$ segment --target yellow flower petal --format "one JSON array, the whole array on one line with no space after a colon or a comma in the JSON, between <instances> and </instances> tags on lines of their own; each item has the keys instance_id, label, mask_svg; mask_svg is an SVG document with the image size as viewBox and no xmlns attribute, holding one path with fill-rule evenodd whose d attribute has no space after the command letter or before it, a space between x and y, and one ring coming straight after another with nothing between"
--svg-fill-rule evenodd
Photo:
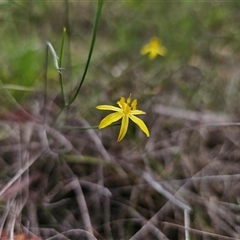
<instances>
[{"instance_id":1,"label":"yellow flower petal","mask_svg":"<svg viewBox=\"0 0 240 240\"><path fill-rule=\"evenodd\" d=\"M149 131L148 129L144 122L139 118L134 116L135 115L129 114L129 118L140 127L140 128L147 136L148 138L150 135Z\"/></svg>"},{"instance_id":2,"label":"yellow flower petal","mask_svg":"<svg viewBox=\"0 0 240 240\"><path fill-rule=\"evenodd\" d=\"M128 116L124 115L122 119L122 120L121 126L118 138L117 142L118 140L118 142L122 140L126 134L128 128L129 118Z\"/></svg>"},{"instance_id":3,"label":"yellow flower petal","mask_svg":"<svg viewBox=\"0 0 240 240\"><path fill-rule=\"evenodd\" d=\"M165 47L161 46L160 48L159 46L157 53L162 56L165 56L167 51Z\"/></svg>"},{"instance_id":4,"label":"yellow flower petal","mask_svg":"<svg viewBox=\"0 0 240 240\"><path fill-rule=\"evenodd\" d=\"M165 56L167 51L165 47L161 44L161 42L159 38L158 38L155 37L151 39L149 43L143 46L140 51L142 55L148 54L149 59L152 60L157 57L157 55Z\"/></svg>"},{"instance_id":5,"label":"yellow flower petal","mask_svg":"<svg viewBox=\"0 0 240 240\"><path fill-rule=\"evenodd\" d=\"M146 114L144 111L138 110L133 110L132 109L131 114L135 115Z\"/></svg>"},{"instance_id":6,"label":"yellow flower petal","mask_svg":"<svg viewBox=\"0 0 240 240\"><path fill-rule=\"evenodd\" d=\"M115 112L115 113L110 114L105 117L100 123L98 127L100 129L104 128L117 121L123 117L123 113L119 112Z\"/></svg>"},{"instance_id":7,"label":"yellow flower petal","mask_svg":"<svg viewBox=\"0 0 240 240\"><path fill-rule=\"evenodd\" d=\"M119 108L114 106L108 105L100 105L95 107L100 110L109 110L118 112L123 111Z\"/></svg>"},{"instance_id":8,"label":"yellow flower petal","mask_svg":"<svg viewBox=\"0 0 240 240\"><path fill-rule=\"evenodd\" d=\"M143 55L147 54L151 49L149 45L149 44L146 45L141 48L140 54L141 53Z\"/></svg>"},{"instance_id":9,"label":"yellow flower petal","mask_svg":"<svg viewBox=\"0 0 240 240\"><path fill-rule=\"evenodd\" d=\"M150 51L149 54L149 59L151 60L155 59L158 54L156 51Z\"/></svg>"}]
</instances>

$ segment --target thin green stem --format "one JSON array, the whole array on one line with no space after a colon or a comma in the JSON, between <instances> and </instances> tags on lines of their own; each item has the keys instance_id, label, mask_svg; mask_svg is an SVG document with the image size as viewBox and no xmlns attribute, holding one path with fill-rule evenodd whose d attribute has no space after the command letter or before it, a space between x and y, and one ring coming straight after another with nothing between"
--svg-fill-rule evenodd
<instances>
[{"instance_id":1,"label":"thin green stem","mask_svg":"<svg viewBox=\"0 0 240 240\"><path fill-rule=\"evenodd\" d=\"M93 32L91 42L90 48L87 61L86 64L85 69L83 73L82 77L76 92L72 99L68 102L67 106L70 106L75 100L78 95L79 92L84 82L89 66L92 55L92 54L94 48L97 32L98 27L101 14L102 7L103 5L103 0L98 0L98 2L96 16L94 24Z\"/></svg>"},{"instance_id":2,"label":"thin green stem","mask_svg":"<svg viewBox=\"0 0 240 240\"><path fill-rule=\"evenodd\" d=\"M45 61L44 74L44 106L46 106L47 101L47 97L48 91L47 93L48 88L47 87L48 81L47 77L48 63L48 50L49 46L47 44L46 51L46 57ZM46 109L44 107L44 123L45 121L46 113Z\"/></svg>"},{"instance_id":3,"label":"thin green stem","mask_svg":"<svg viewBox=\"0 0 240 240\"><path fill-rule=\"evenodd\" d=\"M92 36L90 48L87 61L86 64L85 69L83 73L82 77L76 92L72 99L67 103L66 103L63 90L63 86L61 72L60 75L60 79L62 96L64 97L64 105L59 112L55 118L52 124L53 125L55 124L58 118L65 108L69 107L75 100L81 88L86 76L89 66L92 55L93 50L94 48L97 32L98 27L101 14L101 12L103 4L103 0L98 0L97 10L96 13L96 17L94 23L93 31ZM63 47L62 47L59 61L59 68L61 67L62 59L62 51ZM63 46L63 44L61 45ZM65 36L64 37L65 39ZM64 41L63 42L64 44Z\"/></svg>"},{"instance_id":4,"label":"thin green stem","mask_svg":"<svg viewBox=\"0 0 240 240\"><path fill-rule=\"evenodd\" d=\"M98 126L91 126L87 127L73 126L62 126L57 128L61 129L65 130L63 129L70 130L85 130L94 129L98 129Z\"/></svg>"},{"instance_id":5,"label":"thin green stem","mask_svg":"<svg viewBox=\"0 0 240 240\"><path fill-rule=\"evenodd\" d=\"M58 118L63 111L66 107L67 106L63 106L58 113L54 119L51 125L51 126L55 125L56 121L57 123Z\"/></svg>"},{"instance_id":6,"label":"thin green stem","mask_svg":"<svg viewBox=\"0 0 240 240\"><path fill-rule=\"evenodd\" d=\"M62 66L63 52L65 40L66 34L66 29L64 26L63 30L62 41L60 53L58 65L59 65L59 77L61 89L61 93L64 104L65 107L66 105L66 101L64 91L63 81L62 76L62 71L61 73Z\"/></svg>"},{"instance_id":7,"label":"thin green stem","mask_svg":"<svg viewBox=\"0 0 240 240\"><path fill-rule=\"evenodd\" d=\"M98 125L96 126L83 127L77 126L62 126L58 128L60 129L75 130L87 130L94 129L98 129ZM118 126L121 124L119 123L114 123L116 124L112 124L107 127Z\"/></svg>"}]
</instances>

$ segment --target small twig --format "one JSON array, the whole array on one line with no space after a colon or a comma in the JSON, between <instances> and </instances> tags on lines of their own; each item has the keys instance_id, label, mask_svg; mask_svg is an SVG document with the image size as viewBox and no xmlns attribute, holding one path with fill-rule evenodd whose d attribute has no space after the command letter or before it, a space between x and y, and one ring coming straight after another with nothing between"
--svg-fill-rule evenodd
<instances>
[{"instance_id":1,"label":"small twig","mask_svg":"<svg viewBox=\"0 0 240 240\"><path fill-rule=\"evenodd\" d=\"M16 216L14 216L12 222L11 221L10 232L10 238L9 236L10 240L14 240L14 228L16 220Z\"/></svg>"},{"instance_id":2,"label":"small twig","mask_svg":"<svg viewBox=\"0 0 240 240\"><path fill-rule=\"evenodd\" d=\"M190 224L190 220L189 211L186 209L184 209L184 220L185 234L185 240L190 240L189 232Z\"/></svg>"}]
</instances>

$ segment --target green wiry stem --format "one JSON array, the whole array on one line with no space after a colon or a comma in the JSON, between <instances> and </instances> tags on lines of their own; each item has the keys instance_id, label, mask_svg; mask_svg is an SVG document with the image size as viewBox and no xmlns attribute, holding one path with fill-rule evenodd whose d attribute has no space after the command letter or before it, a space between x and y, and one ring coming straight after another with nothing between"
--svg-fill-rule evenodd
<instances>
[{"instance_id":1,"label":"green wiry stem","mask_svg":"<svg viewBox=\"0 0 240 240\"><path fill-rule=\"evenodd\" d=\"M78 95L79 92L85 79L89 66L93 51L95 43L97 32L98 27L102 9L103 4L103 0L98 0L98 2L95 20L94 23L93 31L92 36L90 48L89 52L88 57L84 71L81 79L76 92L72 99L67 103L66 104L63 88L62 77L60 73L60 79L62 96L64 96L64 105L59 112L55 118L52 124L53 125L55 124L58 118L65 108L69 107L75 100ZM63 45L64 41L63 40L62 46L59 62L59 68L61 68L62 54ZM63 39L66 37L64 35L64 37Z\"/></svg>"},{"instance_id":2,"label":"green wiry stem","mask_svg":"<svg viewBox=\"0 0 240 240\"><path fill-rule=\"evenodd\" d=\"M67 106L63 106L58 113L52 122L51 126L52 124L52 126L55 125L55 124L58 119L58 118L63 111L66 107Z\"/></svg>"},{"instance_id":3,"label":"green wiry stem","mask_svg":"<svg viewBox=\"0 0 240 240\"><path fill-rule=\"evenodd\" d=\"M78 95L79 92L84 82L89 66L92 55L93 50L94 48L97 32L98 27L101 13L102 8L103 4L103 0L98 0L98 4L97 9L96 16L94 24L93 32L91 42L90 48L87 61L86 64L85 69L83 73L82 77L76 92L72 99L68 102L67 106L70 106L75 100Z\"/></svg>"},{"instance_id":4,"label":"green wiry stem","mask_svg":"<svg viewBox=\"0 0 240 240\"><path fill-rule=\"evenodd\" d=\"M60 53L58 65L59 65L59 76L61 89L61 93L64 104L64 106L66 105L66 101L64 91L64 89L62 77L62 71L61 73L62 66L63 52L65 40L66 34L66 29L64 26L63 30L62 41Z\"/></svg>"},{"instance_id":5,"label":"green wiry stem","mask_svg":"<svg viewBox=\"0 0 240 240\"><path fill-rule=\"evenodd\" d=\"M81 127L79 126L62 126L58 128L60 129L75 130L83 130L98 129L99 127L98 125L96 126ZM108 126L109 127L114 126L118 126L121 124L119 123L115 123Z\"/></svg>"}]
</instances>

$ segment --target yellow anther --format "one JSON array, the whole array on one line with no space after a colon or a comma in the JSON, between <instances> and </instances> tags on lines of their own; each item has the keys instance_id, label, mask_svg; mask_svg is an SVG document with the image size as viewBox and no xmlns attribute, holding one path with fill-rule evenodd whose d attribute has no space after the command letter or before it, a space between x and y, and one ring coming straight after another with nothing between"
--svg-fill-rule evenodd
<instances>
[{"instance_id":1,"label":"yellow anther","mask_svg":"<svg viewBox=\"0 0 240 240\"><path fill-rule=\"evenodd\" d=\"M132 103L131 104L131 108L132 110L136 110L137 104L137 99L134 99Z\"/></svg>"},{"instance_id":2,"label":"yellow anther","mask_svg":"<svg viewBox=\"0 0 240 240\"><path fill-rule=\"evenodd\" d=\"M130 107L131 100L131 92L127 100L127 103Z\"/></svg>"}]
</instances>

